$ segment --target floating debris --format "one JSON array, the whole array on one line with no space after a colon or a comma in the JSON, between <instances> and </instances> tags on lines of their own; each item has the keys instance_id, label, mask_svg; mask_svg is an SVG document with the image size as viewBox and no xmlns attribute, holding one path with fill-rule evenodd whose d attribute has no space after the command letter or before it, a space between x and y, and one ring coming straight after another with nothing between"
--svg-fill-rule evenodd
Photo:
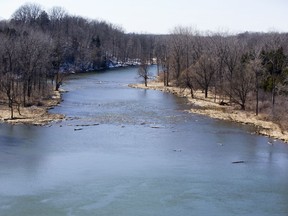
<instances>
[{"instance_id":1,"label":"floating debris","mask_svg":"<svg viewBox=\"0 0 288 216\"><path fill-rule=\"evenodd\" d=\"M245 163L245 161L241 160L239 161L235 161L231 163L234 164Z\"/></svg>"},{"instance_id":2,"label":"floating debris","mask_svg":"<svg viewBox=\"0 0 288 216\"><path fill-rule=\"evenodd\" d=\"M270 145L273 145L273 142L272 141L268 141L269 146Z\"/></svg>"},{"instance_id":3,"label":"floating debris","mask_svg":"<svg viewBox=\"0 0 288 216\"><path fill-rule=\"evenodd\" d=\"M175 149L172 151L177 152L182 152L182 149Z\"/></svg>"},{"instance_id":4,"label":"floating debris","mask_svg":"<svg viewBox=\"0 0 288 216\"><path fill-rule=\"evenodd\" d=\"M74 131L79 131L83 130L83 128L74 128Z\"/></svg>"},{"instance_id":5,"label":"floating debris","mask_svg":"<svg viewBox=\"0 0 288 216\"><path fill-rule=\"evenodd\" d=\"M83 127L96 126L101 125L99 123L96 123L92 124L88 124L74 125L77 127Z\"/></svg>"}]
</instances>

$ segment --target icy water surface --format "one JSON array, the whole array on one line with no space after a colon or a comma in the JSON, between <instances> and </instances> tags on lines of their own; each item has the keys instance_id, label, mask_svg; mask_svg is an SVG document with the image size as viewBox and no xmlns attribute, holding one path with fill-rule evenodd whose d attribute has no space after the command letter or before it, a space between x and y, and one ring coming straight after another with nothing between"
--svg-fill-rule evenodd
<instances>
[{"instance_id":1,"label":"icy water surface","mask_svg":"<svg viewBox=\"0 0 288 216\"><path fill-rule=\"evenodd\" d=\"M288 216L288 145L251 134L253 128L211 119L185 112L187 108L186 101L165 93L149 90L131 89L126 84L137 82L137 69L132 68L99 73L76 75L65 83L64 88L70 92L63 94L64 102L52 111L66 114L69 120L43 127L0 125L0 216L63 216L85 215L110 216L173 216L202 215L259 215L263 216L278 215ZM242 160L246 163L233 164L232 162ZM271 141L273 145L267 143Z\"/></svg>"}]
</instances>

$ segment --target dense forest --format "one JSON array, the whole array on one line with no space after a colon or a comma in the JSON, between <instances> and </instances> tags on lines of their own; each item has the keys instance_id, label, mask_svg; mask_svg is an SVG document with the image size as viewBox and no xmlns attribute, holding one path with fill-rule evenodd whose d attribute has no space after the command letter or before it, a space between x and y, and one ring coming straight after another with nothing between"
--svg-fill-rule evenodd
<instances>
[{"instance_id":1,"label":"dense forest","mask_svg":"<svg viewBox=\"0 0 288 216\"><path fill-rule=\"evenodd\" d=\"M43 98L49 97L53 85L55 90L58 90L65 76L71 73L101 70L114 67L133 65L139 64L144 55L148 56L152 59L152 51L154 44L153 37L149 35L126 34L120 27L114 25L103 21L91 20L76 16L71 16L62 7L55 7L46 12L40 5L28 3L22 6L14 12L10 20L2 20L0 23L0 78L1 82L0 87L0 100L2 104L7 104L11 109L11 118L13 118L13 108L24 106L38 105Z\"/></svg>"},{"instance_id":2,"label":"dense forest","mask_svg":"<svg viewBox=\"0 0 288 216\"><path fill-rule=\"evenodd\" d=\"M261 114L262 119L277 122L283 130L288 130L287 116L288 106L287 100L288 88L288 34L284 33L244 33L233 35L226 33L211 33L201 34L194 29L187 27L176 27L171 34L161 38L155 49L155 54L163 70L161 77L165 85L175 85L182 88L190 89L191 97L195 97L193 93L197 90L202 90L207 98L209 93L218 103L225 105L232 105L238 107L243 110L253 111L257 115Z\"/></svg>"},{"instance_id":3,"label":"dense forest","mask_svg":"<svg viewBox=\"0 0 288 216\"><path fill-rule=\"evenodd\" d=\"M92 20L70 15L62 7L55 7L46 12L38 4L25 4L15 11L10 20L1 20L0 25L0 100L11 108L39 104L43 98L49 97L52 87L58 90L64 77L70 73L101 70L121 66L140 65L141 77L149 78L147 66L153 62L158 65L159 76L165 85L175 85L185 89L189 89L193 98L195 90L202 90L206 97L213 95L219 103L238 106L242 110L253 110L257 116L260 112L269 120L278 121L284 130L288 128L285 117L287 112L288 56L288 34L275 32L267 33L251 33L247 32L239 34L219 33L204 33L188 27L177 27L167 35L154 35L127 33L119 27L103 21Z\"/></svg>"}]
</instances>

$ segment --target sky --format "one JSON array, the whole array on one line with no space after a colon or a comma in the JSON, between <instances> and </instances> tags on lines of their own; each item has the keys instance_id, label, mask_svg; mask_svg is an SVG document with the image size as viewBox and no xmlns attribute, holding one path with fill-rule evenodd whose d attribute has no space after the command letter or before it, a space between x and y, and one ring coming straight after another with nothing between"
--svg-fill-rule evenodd
<instances>
[{"instance_id":1,"label":"sky","mask_svg":"<svg viewBox=\"0 0 288 216\"><path fill-rule=\"evenodd\" d=\"M87 18L100 20L104 20L122 27L126 32L164 34L172 32L174 28L178 26L191 27L203 32L208 31L238 33L247 31L258 32L268 32L273 31L288 32L288 0L30 0L28 2L40 4L47 11L54 6L60 6L66 9L72 15L78 15ZM0 0L0 19L9 19L14 12L22 5L28 3L24 0Z\"/></svg>"}]
</instances>

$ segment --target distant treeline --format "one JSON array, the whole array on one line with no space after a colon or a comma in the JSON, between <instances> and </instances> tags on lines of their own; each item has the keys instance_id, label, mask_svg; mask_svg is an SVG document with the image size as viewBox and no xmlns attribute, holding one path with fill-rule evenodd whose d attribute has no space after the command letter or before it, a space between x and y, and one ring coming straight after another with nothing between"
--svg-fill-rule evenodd
<instances>
[{"instance_id":1,"label":"distant treeline","mask_svg":"<svg viewBox=\"0 0 288 216\"><path fill-rule=\"evenodd\" d=\"M152 35L127 34L119 27L103 21L91 20L76 16L69 15L62 7L55 7L46 12L40 5L28 3L17 9L9 20L0 20L0 100L4 103L8 103L12 113L13 107L29 106L39 102L43 98L48 97L51 92L51 84L58 90L64 76L69 73L92 71L127 65L139 64L140 58L144 55L152 57L154 43Z\"/></svg>"},{"instance_id":2,"label":"distant treeline","mask_svg":"<svg viewBox=\"0 0 288 216\"><path fill-rule=\"evenodd\" d=\"M182 88L189 88L193 98L195 90L202 90L206 97L213 95L217 101L224 103L238 105L240 109L255 110L255 115L261 113L274 120L283 119L287 112L288 54L288 34L282 33L243 33L239 34L219 33L200 33L196 30L188 27L176 27L169 35L154 35L126 33L119 27L103 21L91 20L81 17L69 15L62 7L55 7L46 12L38 4L25 4L15 11L10 20L0 22L0 100L8 105L13 111L13 106L28 106L37 103L50 94L52 82L57 91L64 76L69 73L100 70L117 66L141 64L144 69L153 61L157 63L160 75L165 85L176 85ZM147 74L148 70L142 70L141 77L148 78ZM280 126L286 127L284 123Z\"/></svg>"}]
</instances>

